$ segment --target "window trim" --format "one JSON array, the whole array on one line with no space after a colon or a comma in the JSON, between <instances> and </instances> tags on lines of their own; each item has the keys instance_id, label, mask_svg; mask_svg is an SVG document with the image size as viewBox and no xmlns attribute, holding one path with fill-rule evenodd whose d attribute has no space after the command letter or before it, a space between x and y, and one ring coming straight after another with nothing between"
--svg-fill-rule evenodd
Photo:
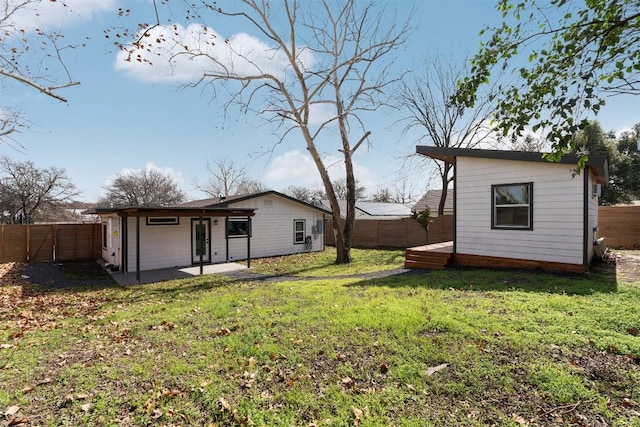
<instances>
[{"instance_id":1,"label":"window trim","mask_svg":"<svg viewBox=\"0 0 640 427\"><path fill-rule=\"evenodd\" d=\"M225 234L226 238L234 239L235 238L247 238L252 236L251 223L248 218L244 217L228 217L225 224ZM229 234L229 224L232 222L242 222L246 223L247 234Z\"/></svg>"},{"instance_id":2,"label":"window trim","mask_svg":"<svg viewBox=\"0 0 640 427\"><path fill-rule=\"evenodd\" d=\"M180 218L176 216L170 216L166 217L146 217L146 226L157 226L176 225L180 225Z\"/></svg>"},{"instance_id":3,"label":"window trim","mask_svg":"<svg viewBox=\"0 0 640 427\"><path fill-rule=\"evenodd\" d=\"M304 219L294 219L293 222L293 242L295 245L300 244L305 244L306 232L306 220ZM302 231L296 231L296 224L300 223L303 224L302 225ZM302 239L299 241L295 238L298 233L302 233Z\"/></svg>"},{"instance_id":4,"label":"window trim","mask_svg":"<svg viewBox=\"0 0 640 427\"><path fill-rule=\"evenodd\" d=\"M495 184L491 185L491 229L500 230L533 230L533 218L534 196L534 191L533 182L521 182L517 183ZM527 186L529 194L529 204L498 205L495 204L495 192L498 187L507 187L509 186ZM528 207L528 226L504 225L496 225L497 215L497 209L500 207L508 207L506 206L515 207Z\"/></svg>"}]
</instances>

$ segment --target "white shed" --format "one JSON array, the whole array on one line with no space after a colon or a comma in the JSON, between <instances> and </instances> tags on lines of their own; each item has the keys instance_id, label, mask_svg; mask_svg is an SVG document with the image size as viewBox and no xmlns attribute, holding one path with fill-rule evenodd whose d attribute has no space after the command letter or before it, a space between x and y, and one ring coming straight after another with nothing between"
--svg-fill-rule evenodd
<instances>
[{"instance_id":1,"label":"white shed","mask_svg":"<svg viewBox=\"0 0 640 427\"><path fill-rule=\"evenodd\" d=\"M594 254L594 244L599 239L597 209L601 185L606 185L608 180L607 158L591 155L583 171L576 172L579 156L565 154L558 163L544 159L542 153L494 150L464 149L418 146L417 153L453 164L455 168L453 196L454 210L454 239L451 246L451 262L456 265L477 266L494 266L569 271L586 271Z\"/></svg>"}]
</instances>

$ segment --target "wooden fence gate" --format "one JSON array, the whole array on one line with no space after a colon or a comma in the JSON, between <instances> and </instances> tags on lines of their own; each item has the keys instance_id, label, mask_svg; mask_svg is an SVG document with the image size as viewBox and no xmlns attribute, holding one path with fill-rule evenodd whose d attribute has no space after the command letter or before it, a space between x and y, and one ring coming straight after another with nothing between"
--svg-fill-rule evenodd
<instances>
[{"instance_id":1,"label":"wooden fence gate","mask_svg":"<svg viewBox=\"0 0 640 427\"><path fill-rule=\"evenodd\" d=\"M63 261L89 259L98 259L101 255L101 224L94 223L90 224L52 224L0 225L0 263L12 262Z\"/></svg>"}]
</instances>

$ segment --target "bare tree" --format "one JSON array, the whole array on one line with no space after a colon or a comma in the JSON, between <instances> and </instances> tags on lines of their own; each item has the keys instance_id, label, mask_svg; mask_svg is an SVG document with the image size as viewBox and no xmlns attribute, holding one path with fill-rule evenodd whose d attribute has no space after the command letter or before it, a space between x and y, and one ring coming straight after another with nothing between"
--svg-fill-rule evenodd
<instances>
[{"instance_id":1,"label":"bare tree","mask_svg":"<svg viewBox=\"0 0 640 427\"><path fill-rule=\"evenodd\" d=\"M71 183L64 169L52 167L47 169L39 169L31 161L21 162L2 156L0 160L0 168L2 175L0 182L0 208L3 222L10 223L31 223L39 220L39 215L45 212L59 208L72 201L74 197L78 196L75 185Z\"/></svg>"},{"instance_id":2,"label":"bare tree","mask_svg":"<svg viewBox=\"0 0 640 427\"><path fill-rule=\"evenodd\" d=\"M282 190L283 193L299 200L309 203L313 202L313 190L309 187L290 185Z\"/></svg>"},{"instance_id":3,"label":"bare tree","mask_svg":"<svg viewBox=\"0 0 640 427\"><path fill-rule=\"evenodd\" d=\"M321 177L332 211L336 248L336 263L347 263L351 261L350 253L355 216L356 188L352 156L371 134L364 122L364 112L374 111L387 102L385 89L397 80L391 73L393 62L390 56L404 42L408 29L408 21L395 18L393 11L375 7L373 3L354 0L341 1L321 0L315 2L284 0L280 6L265 0L241 0L239 10L228 10L229 4L202 0L198 2L187 2L189 23L198 19L239 19L266 40L260 57L255 48L212 38L210 27L203 25L200 36L182 39L172 26L162 28L159 21L156 26L144 28L129 50L128 61L157 62L156 48L160 52L175 48L171 61L185 56L196 61L206 61L207 68L195 85L208 83L215 87L225 86L231 94L228 106L238 103L245 112L254 107L263 118L278 125L281 143L292 131L297 130ZM340 153L346 177L346 220L342 223L338 198L322 155L329 145L323 140L322 150L318 146L319 137L327 133L336 136L334 148ZM228 50L221 54L213 48L221 44ZM153 2L158 6L167 2Z\"/></svg>"},{"instance_id":4,"label":"bare tree","mask_svg":"<svg viewBox=\"0 0 640 427\"><path fill-rule=\"evenodd\" d=\"M210 175L205 184L201 185L196 183L197 188L213 197L234 195L235 194L247 194L265 191L266 187L258 181L249 177L245 167L237 166L234 161L226 158L224 158L210 162L206 162L205 167Z\"/></svg>"},{"instance_id":5,"label":"bare tree","mask_svg":"<svg viewBox=\"0 0 640 427\"><path fill-rule=\"evenodd\" d=\"M172 174L153 167L147 167L139 170L123 172L115 176L109 184L104 187L104 193L98 202L98 206L105 207L150 206L156 207L176 205L186 200L186 195L179 187L179 183Z\"/></svg>"},{"instance_id":6,"label":"bare tree","mask_svg":"<svg viewBox=\"0 0 640 427\"><path fill-rule=\"evenodd\" d=\"M404 81L398 94L398 99L402 107L409 114L406 120L405 132L416 129L423 135L419 138L436 147L467 148L474 148L486 141L492 134L492 128L488 125L491 112L489 98L479 99L474 109L466 109L452 103L452 98L456 93L456 82L465 76L467 61L463 61L457 69L452 62L447 62L440 57L425 59L423 74L413 74L410 79ZM448 185L453 179L453 164L434 160L440 174L443 191L438 208L438 215L442 215L445 205Z\"/></svg>"},{"instance_id":7,"label":"bare tree","mask_svg":"<svg viewBox=\"0 0 640 427\"><path fill-rule=\"evenodd\" d=\"M390 188L386 187L379 188L372 196L371 200L376 202L395 203L405 204L415 202L416 196L413 192L412 188L409 187L407 178L404 178L394 183L395 184Z\"/></svg>"},{"instance_id":8,"label":"bare tree","mask_svg":"<svg viewBox=\"0 0 640 427\"><path fill-rule=\"evenodd\" d=\"M8 84L12 83L28 87L49 97L65 103L67 99L61 95L60 90L67 87L79 84L72 79L62 60L62 52L66 49L76 47L65 43L62 33L56 32L48 32L43 28L30 28L25 19L25 17L37 18L41 3L51 5L53 2L45 0L0 0L0 84ZM13 106L0 106L0 141L7 142L13 141L12 135L25 125L24 117L20 109ZM67 7L63 2L56 2L55 7Z\"/></svg>"}]
</instances>

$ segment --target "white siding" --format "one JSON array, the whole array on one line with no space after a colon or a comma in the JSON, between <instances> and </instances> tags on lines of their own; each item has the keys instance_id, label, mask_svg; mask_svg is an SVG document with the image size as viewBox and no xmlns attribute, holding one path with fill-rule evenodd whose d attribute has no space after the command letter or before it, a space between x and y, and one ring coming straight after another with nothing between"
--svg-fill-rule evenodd
<instances>
[{"instance_id":1,"label":"white siding","mask_svg":"<svg viewBox=\"0 0 640 427\"><path fill-rule=\"evenodd\" d=\"M312 228L319 221L323 224L323 213L276 195L268 195L232 204L231 208L254 208L256 213L252 220L252 232L250 254L252 258L292 254L305 251L305 244L294 244L294 220L305 220L305 235L312 238L312 251L320 251L324 249L323 232L312 234ZM155 269L192 265L192 217L182 217L178 225L146 225L146 218L140 218L140 233L141 271ZM247 238L229 238L229 255L227 259L227 246L225 238L225 217L210 218L211 240L211 263L219 263L247 259ZM132 272L136 271L136 218L128 218L128 271Z\"/></svg>"},{"instance_id":2,"label":"white siding","mask_svg":"<svg viewBox=\"0 0 640 427\"><path fill-rule=\"evenodd\" d=\"M121 241L120 218L114 214L115 215L102 216L102 227L105 223L107 227L107 245L102 247L102 258L107 262L118 266L121 265Z\"/></svg>"},{"instance_id":3,"label":"white siding","mask_svg":"<svg viewBox=\"0 0 640 427\"><path fill-rule=\"evenodd\" d=\"M262 197L249 199L241 202L230 204L231 208L254 208L256 213L252 220L251 257L256 258L280 255L285 255L304 252L305 244L294 244L294 220L305 220L305 236L310 236L312 243L312 251L324 251L324 245L323 232L312 234L312 227L317 225L318 221L323 224L323 212L305 206L276 195L271 194ZM229 260L246 259L246 239L233 239L229 240ZM217 251L224 254L224 246ZM221 240L224 244L224 233ZM224 226L221 226L222 232L224 232Z\"/></svg>"},{"instance_id":4,"label":"white siding","mask_svg":"<svg viewBox=\"0 0 640 427\"><path fill-rule=\"evenodd\" d=\"M488 256L576 264L583 264L583 195L584 183L583 176L572 176L572 165L461 157L457 157L456 187L457 199L456 234L456 251L461 254ZM491 186L499 184L524 183L533 181L533 230L503 230L491 228Z\"/></svg>"},{"instance_id":5,"label":"white siding","mask_svg":"<svg viewBox=\"0 0 640 427\"><path fill-rule=\"evenodd\" d=\"M140 220L140 251L141 255L140 266L140 271L155 269L191 265L191 218L180 218L179 225L146 225L146 220L143 216ZM128 218L128 271L132 272L136 271L136 218Z\"/></svg>"}]
</instances>

